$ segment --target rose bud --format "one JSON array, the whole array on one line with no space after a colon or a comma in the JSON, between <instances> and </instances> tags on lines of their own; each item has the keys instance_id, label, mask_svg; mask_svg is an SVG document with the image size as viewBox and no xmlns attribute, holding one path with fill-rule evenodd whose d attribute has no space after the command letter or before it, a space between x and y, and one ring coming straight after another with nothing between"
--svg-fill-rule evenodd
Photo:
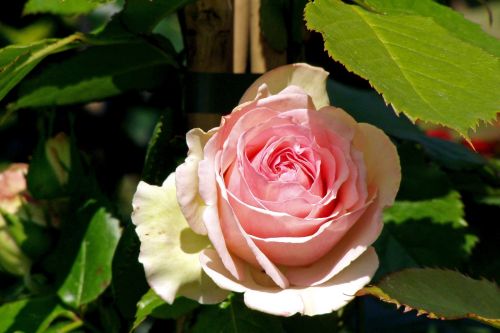
<instances>
[{"instance_id":1,"label":"rose bud","mask_svg":"<svg viewBox=\"0 0 500 333\"><path fill-rule=\"evenodd\" d=\"M31 198L27 190L26 177L28 170L28 164L13 164L0 174L0 269L14 275L22 276L28 273L31 265L31 260L36 260L48 250L50 246L51 240L46 228L46 213L43 205L39 202Z\"/></svg>"},{"instance_id":2,"label":"rose bud","mask_svg":"<svg viewBox=\"0 0 500 333\"><path fill-rule=\"evenodd\" d=\"M27 177L29 190L30 194L36 199L52 199L64 197L68 196L67 188L69 177L69 172L71 165L70 140L64 133L60 133L54 137L40 140L36 148L31 161L31 167Z\"/></svg>"},{"instance_id":3,"label":"rose bud","mask_svg":"<svg viewBox=\"0 0 500 333\"><path fill-rule=\"evenodd\" d=\"M13 214L17 213L23 203L23 193L26 189L26 181L25 177L28 169L28 164L11 164L9 167L0 173L0 269L14 275L24 276L29 270L31 263L30 259L25 255L11 233L3 214Z\"/></svg>"},{"instance_id":4,"label":"rose bud","mask_svg":"<svg viewBox=\"0 0 500 333\"><path fill-rule=\"evenodd\" d=\"M52 169L58 180L61 185L67 184L68 180L68 171L71 165L70 144L68 137L63 133L58 133L55 137L48 139L45 145L45 148L47 159Z\"/></svg>"},{"instance_id":5,"label":"rose bud","mask_svg":"<svg viewBox=\"0 0 500 333\"><path fill-rule=\"evenodd\" d=\"M396 147L383 132L371 125L357 122L343 110L330 105L326 89L327 74L324 70L304 64L295 64L278 68L265 74L254 83L229 115L222 117L220 126L205 132L200 129L193 129L187 133L188 157L159 187L140 182L133 201L134 210L132 218L141 242L139 261L143 263L149 284L160 297L171 303L180 295L205 303L221 302L230 291L244 294L244 301L248 307L272 314L287 316L297 313L311 315L328 313L344 306L354 297L355 293L369 282L378 267L378 259L372 245L382 230L382 209L393 203L402 177Z\"/></svg>"}]
</instances>

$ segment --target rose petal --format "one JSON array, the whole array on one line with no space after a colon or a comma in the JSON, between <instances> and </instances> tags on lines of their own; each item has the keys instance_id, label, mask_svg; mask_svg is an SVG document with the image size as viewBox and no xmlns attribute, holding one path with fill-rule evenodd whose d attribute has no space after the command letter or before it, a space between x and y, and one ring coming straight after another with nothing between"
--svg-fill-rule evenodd
<instances>
[{"instance_id":1,"label":"rose petal","mask_svg":"<svg viewBox=\"0 0 500 333\"><path fill-rule=\"evenodd\" d=\"M230 250L246 260L246 261L259 266L265 271L278 286L285 288L289 285L286 278L282 273L260 250L254 243L241 226L228 200L228 195L221 175L217 175L216 178L218 185L219 197L218 208L220 228L216 231L222 233L213 239L219 242L222 239ZM215 169L219 169L219 159L216 157L216 161ZM226 267L228 267L227 259L221 257ZM227 249L221 247L224 256ZM239 280L243 277L238 276ZM221 253L218 249L220 255Z\"/></svg>"},{"instance_id":2,"label":"rose petal","mask_svg":"<svg viewBox=\"0 0 500 333\"><path fill-rule=\"evenodd\" d=\"M215 133L214 128L207 133L196 127L187 133L186 139L189 150L188 155L184 163L178 166L175 173L175 177L177 192L177 199L181 210L193 231L206 236L207 232L202 219L205 204L199 194L198 175L198 164L203 158L203 148L210 137Z\"/></svg>"},{"instance_id":3,"label":"rose petal","mask_svg":"<svg viewBox=\"0 0 500 333\"><path fill-rule=\"evenodd\" d=\"M355 293L368 284L378 267L378 259L374 249L370 248L363 255L353 262L341 272L330 280L320 285L303 289L299 288L292 288L280 291L258 290L252 290L245 293L244 299L247 306L256 310L278 315L290 315L294 313L288 309L285 313L279 308L289 308L293 300L299 298L302 304L302 309L294 311L306 315L311 316L330 313L343 307L347 304L355 297Z\"/></svg>"},{"instance_id":4,"label":"rose petal","mask_svg":"<svg viewBox=\"0 0 500 333\"><path fill-rule=\"evenodd\" d=\"M236 281L224 267L214 250L205 250L200 256L200 261L205 272L213 279L216 284L222 288L244 293L244 300L247 306L256 310L276 315L289 316L298 313L311 316L328 313L339 309L345 305L354 298L355 293L370 281L378 266L378 260L374 249L370 248L354 262L333 278L318 286L302 288L298 287L292 287L285 289L259 285L248 273L244 282Z\"/></svg>"},{"instance_id":5,"label":"rose petal","mask_svg":"<svg viewBox=\"0 0 500 333\"><path fill-rule=\"evenodd\" d=\"M230 205L238 212L237 216L241 217L241 225L248 234L263 237L299 237L309 235L317 231L320 226L328 220L328 217L314 218L302 218L282 212L271 211L244 203L239 198L228 191Z\"/></svg>"},{"instance_id":6,"label":"rose petal","mask_svg":"<svg viewBox=\"0 0 500 333\"><path fill-rule=\"evenodd\" d=\"M379 202L376 200L370 204L363 214L335 246L330 252L312 264L306 267L288 267L283 271L291 283L298 286L308 286L321 284L329 280L349 265L357 258L364 253L377 238L382 230L383 225L381 215L382 211Z\"/></svg>"},{"instance_id":7,"label":"rose petal","mask_svg":"<svg viewBox=\"0 0 500 333\"><path fill-rule=\"evenodd\" d=\"M304 63L298 63L279 67L266 73L257 79L246 91L240 101L240 104L254 99L260 86L265 83L272 94L276 94L289 86L294 85L303 89L307 94L311 96L316 108L320 108L329 104L329 99L326 90L326 80L329 73L318 67L314 67Z\"/></svg>"},{"instance_id":8,"label":"rose petal","mask_svg":"<svg viewBox=\"0 0 500 333\"><path fill-rule=\"evenodd\" d=\"M338 218L325 223L320 227L316 233L303 237L288 237L262 238L250 236L259 249L274 263L281 265L292 266L305 266L312 265L332 249L358 220L365 210L361 209L357 211L345 214Z\"/></svg>"},{"instance_id":9,"label":"rose petal","mask_svg":"<svg viewBox=\"0 0 500 333\"><path fill-rule=\"evenodd\" d=\"M309 119L311 130L319 146L327 148L330 146L335 146L340 148L347 153L349 152L351 142L355 135L358 124L353 118L342 109L329 106L326 106L315 112L310 112Z\"/></svg>"},{"instance_id":10,"label":"rose petal","mask_svg":"<svg viewBox=\"0 0 500 333\"><path fill-rule=\"evenodd\" d=\"M133 200L134 211L131 219L136 226L136 231L141 242L141 251L138 259L144 266L148 282L158 295L171 304L177 296L182 295L206 303L216 303L221 301L227 296L227 292L211 285L209 280L203 278L198 254L209 245L207 237L196 234L191 230L181 212L176 199L174 174L170 174L161 187L150 185L144 182L139 184Z\"/></svg>"},{"instance_id":11,"label":"rose petal","mask_svg":"<svg viewBox=\"0 0 500 333\"><path fill-rule=\"evenodd\" d=\"M27 185L26 181L26 177L28 170L28 165L23 163L11 164L6 170L0 172L0 209L8 213L13 214L17 212L23 201L22 198L21 193L26 190Z\"/></svg>"},{"instance_id":12,"label":"rose petal","mask_svg":"<svg viewBox=\"0 0 500 333\"><path fill-rule=\"evenodd\" d=\"M221 225L221 218L217 206L207 206L203 216L204 222L207 228L208 236L213 246L219 254L226 267L236 279L242 279L244 275L244 266L243 262L229 251L227 244L227 239L224 238Z\"/></svg>"},{"instance_id":13,"label":"rose petal","mask_svg":"<svg viewBox=\"0 0 500 333\"><path fill-rule=\"evenodd\" d=\"M353 142L354 146L363 153L363 157L365 162L367 173L367 183L371 186L378 189L378 197L382 206L390 205L393 203L399 188L401 180L401 168L398 154L395 146L386 134L381 130L369 124L360 123Z\"/></svg>"}]
</instances>

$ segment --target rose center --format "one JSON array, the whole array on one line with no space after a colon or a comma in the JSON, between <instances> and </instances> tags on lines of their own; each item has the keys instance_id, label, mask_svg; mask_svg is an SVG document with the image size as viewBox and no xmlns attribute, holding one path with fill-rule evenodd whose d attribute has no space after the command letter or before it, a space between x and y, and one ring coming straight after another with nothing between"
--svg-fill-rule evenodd
<instances>
[{"instance_id":1,"label":"rose center","mask_svg":"<svg viewBox=\"0 0 500 333\"><path fill-rule=\"evenodd\" d=\"M261 167L261 171L271 171L271 174L266 174L269 178L283 182L296 182L308 189L314 180L315 168L314 163L311 163L314 159L313 153L310 147L306 147L297 143L291 146L279 147L269 154L267 159L264 163L264 168Z\"/></svg>"}]
</instances>

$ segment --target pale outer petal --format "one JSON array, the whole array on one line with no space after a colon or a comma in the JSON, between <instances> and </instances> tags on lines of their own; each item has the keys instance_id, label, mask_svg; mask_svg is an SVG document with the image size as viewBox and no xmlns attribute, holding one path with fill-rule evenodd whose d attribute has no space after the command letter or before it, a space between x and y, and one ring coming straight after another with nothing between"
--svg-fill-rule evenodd
<instances>
[{"instance_id":1,"label":"pale outer petal","mask_svg":"<svg viewBox=\"0 0 500 333\"><path fill-rule=\"evenodd\" d=\"M203 158L203 149L206 143L216 131L216 128L206 132L198 128L189 131L186 136L186 139L189 150L188 155L184 163L178 166L175 173L175 179L177 191L177 200L180 206L181 211L186 218L193 231L202 235L206 235L207 231L202 219L205 208L205 204L199 193L198 168L198 164Z\"/></svg>"},{"instance_id":2,"label":"pale outer petal","mask_svg":"<svg viewBox=\"0 0 500 333\"><path fill-rule=\"evenodd\" d=\"M373 187L378 189L378 199L382 207L393 204L401 182L401 170L399 156L395 146L383 131L369 124L364 123L360 123L353 141L354 147L362 152L366 167L367 173L367 182L369 187Z\"/></svg>"},{"instance_id":3,"label":"pale outer petal","mask_svg":"<svg viewBox=\"0 0 500 333\"><path fill-rule=\"evenodd\" d=\"M374 249L370 247L367 251L334 277L321 285L303 288L297 287L292 287L285 289L259 285L248 273L244 282L240 282L234 279L231 274L227 271L214 250L205 250L200 256L200 260L206 273L222 288L244 293L244 300L247 306L253 309L275 315L290 316L296 313L310 316L324 314L340 309L353 299L356 292L366 285L372 278L378 266L378 259Z\"/></svg>"},{"instance_id":4,"label":"pale outer petal","mask_svg":"<svg viewBox=\"0 0 500 333\"><path fill-rule=\"evenodd\" d=\"M227 292L215 287L210 280L203 276L199 259L199 253L210 245L207 237L196 234L190 229L180 210L176 198L174 176L173 172L165 181L161 187L150 185L144 182L139 184L133 200L133 209L132 220L136 227L136 231L141 242L139 261L143 264L149 284L158 295L171 304L177 296L185 296L204 303L216 303L221 301L227 296Z\"/></svg>"},{"instance_id":5,"label":"pale outer petal","mask_svg":"<svg viewBox=\"0 0 500 333\"><path fill-rule=\"evenodd\" d=\"M304 63L297 63L279 67L268 72L259 77L246 91L241 99L239 104L254 100L261 85L266 84L271 94L276 94L292 84L302 88L312 97L313 102L317 109L330 104L326 88L326 80L329 73L321 68L312 66Z\"/></svg>"}]
</instances>

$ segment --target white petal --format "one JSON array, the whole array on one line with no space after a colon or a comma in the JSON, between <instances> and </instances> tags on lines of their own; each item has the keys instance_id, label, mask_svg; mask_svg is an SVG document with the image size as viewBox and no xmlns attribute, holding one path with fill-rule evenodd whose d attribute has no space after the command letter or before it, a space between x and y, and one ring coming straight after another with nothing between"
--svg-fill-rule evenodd
<instances>
[{"instance_id":1,"label":"white petal","mask_svg":"<svg viewBox=\"0 0 500 333\"><path fill-rule=\"evenodd\" d=\"M341 272L330 280L321 285L305 288L292 288L279 291L266 291L252 290L245 293L245 303L251 308L261 311L280 315L291 315L298 312L304 315L312 316L329 313L338 310L346 305L355 297L355 293L363 287L370 281L378 266L378 258L373 248L369 248L366 252ZM289 311L292 302L300 297L302 304L301 310L296 306L297 311L293 312Z\"/></svg>"},{"instance_id":2,"label":"white petal","mask_svg":"<svg viewBox=\"0 0 500 333\"><path fill-rule=\"evenodd\" d=\"M188 155L184 163L178 166L175 173L175 179L177 191L177 200L180 206L182 212L186 218L191 228L198 234L206 235L207 231L202 221L203 212L205 208L205 204L199 193L198 168L198 164L203 158L203 149L207 141L216 131L211 129L208 133L198 128L189 131L186 136L186 139L189 150Z\"/></svg>"},{"instance_id":3,"label":"white petal","mask_svg":"<svg viewBox=\"0 0 500 333\"><path fill-rule=\"evenodd\" d=\"M271 94L276 94L288 86L293 85L300 87L311 97L316 108L319 109L330 104L326 88L326 80L329 73L321 68L308 65L304 63L297 63L279 67L264 74L255 81L246 91L238 104L254 100L261 85L266 84L268 89Z\"/></svg>"},{"instance_id":4,"label":"white petal","mask_svg":"<svg viewBox=\"0 0 500 333\"><path fill-rule=\"evenodd\" d=\"M177 296L185 296L202 302L217 303L224 299L227 294L219 289L208 279L204 278L199 259L199 253L210 245L207 237L194 233L189 227L177 203L174 178L173 172L166 180L161 187L150 185L142 181L139 185L133 200L134 211L131 218L136 227L136 231L141 242L141 248L139 260L144 266L148 282L158 295L171 304Z\"/></svg>"}]
</instances>

